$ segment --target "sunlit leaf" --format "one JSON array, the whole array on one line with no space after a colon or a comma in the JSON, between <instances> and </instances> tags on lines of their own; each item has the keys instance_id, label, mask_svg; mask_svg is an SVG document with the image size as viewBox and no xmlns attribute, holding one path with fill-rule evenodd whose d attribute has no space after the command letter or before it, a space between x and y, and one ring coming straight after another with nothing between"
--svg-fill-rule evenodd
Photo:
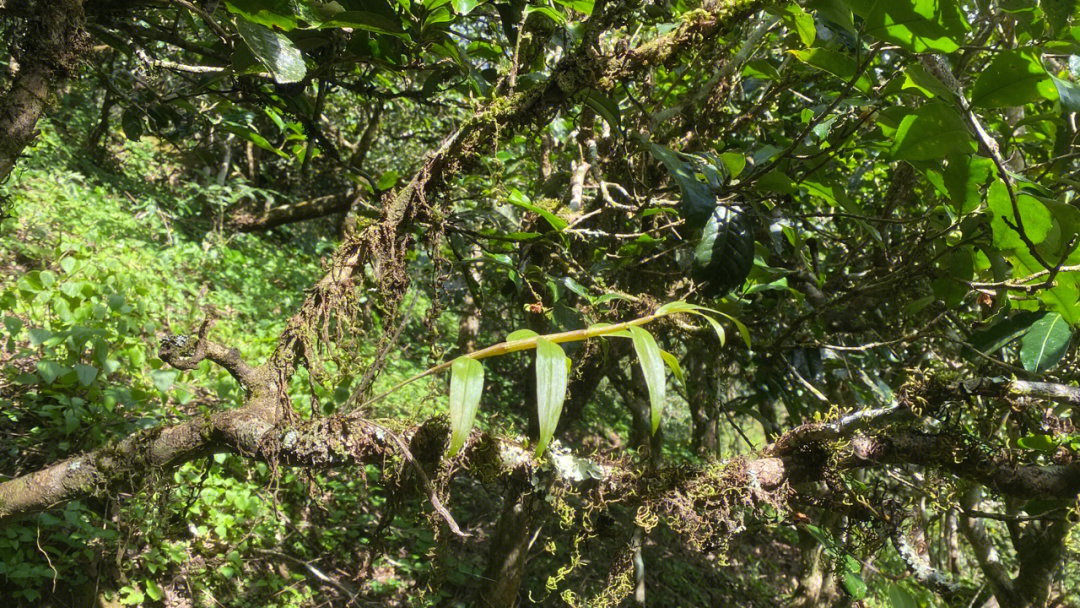
<instances>
[{"instance_id":1,"label":"sunlit leaf","mask_svg":"<svg viewBox=\"0 0 1080 608\"><path fill-rule=\"evenodd\" d=\"M1064 356L1073 335L1072 329L1061 315L1055 312L1050 312L1034 323L1021 341L1020 359L1025 369L1031 372L1040 373L1055 366Z\"/></svg>"},{"instance_id":2,"label":"sunlit leaf","mask_svg":"<svg viewBox=\"0 0 1080 608\"><path fill-rule=\"evenodd\" d=\"M1058 443L1051 436L1044 434L1031 434L1017 439L1017 445L1025 449L1047 452L1053 452L1057 449Z\"/></svg>"},{"instance_id":3,"label":"sunlit leaf","mask_svg":"<svg viewBox=\"0 0 1080 608\"><path fill-rule=\"evenodd\" d=\"M528 329L520 329L512 332L506 337L505 341L510 342L532 338L536 337L540 334L532 330Z\"/></svg>"},{"instance_id":4,"label":"sunlit leaf","mask_svg":"<svg viewBox=\"0 0 1080 608\"><path fill-rule=\"evenodd\" d=\"M537 337L536 358L537 404L538 409L539 437L535 452L537 456L542 455L555 432L565 399L568 379L568 367L564 351L560 346L541 337Z\"/></svg>"},{"instance_id":5,"label":"sunlit leaf","mask_svg":"<svg viewBox=\"0 0 1080 608\"><path fill-rule=\"evenodd\" d=\"M649 393L651 409L651 428L654 435L658 429L662 418L666 395L666 378L664 361L662 353L651 334L642 328L635 326L630 326L629 331L633 339L634 348L640 363Z\"/></svg>"},{"instance_id":6,"label":"sunlit leaf","mask_svg":"<svg viewBox=\"0 0 1080 608\"><path fill-rule=\"evenodd\" d=\"M451 439L447 455L454 456L464 444L473 426L484 383L484 369L480 362L469 357L462 356L454 360L451 366L451 374L449 398L449 411L451 427Z\"/></svg>"},{"instance_id":7,"label":"sunlit leaf","mask_svg":"<svg viewBox=\"0 0 1080 608\"><path fill-rule=\"evenodd\" d=\"M1032 50L1005 50L996 54L988 67L980 72L971 90L971 103L973 107L988 108L1021 106L1027 103L1043 99L1052 100L1058 99L1058 90Z\"/></svg>"},{"instance_id":8,"label":"sunlit leaf","mask_svg":"<svg viewBox=\"0 0 1080 608\"><path fill-rule=\"evenodd\" d=\"M665 350L661 350L660 353L664 361L671 370L676 379L685 384L685 378L684 373L678 360L674 355Z\"/></svg>"}]
</instances>

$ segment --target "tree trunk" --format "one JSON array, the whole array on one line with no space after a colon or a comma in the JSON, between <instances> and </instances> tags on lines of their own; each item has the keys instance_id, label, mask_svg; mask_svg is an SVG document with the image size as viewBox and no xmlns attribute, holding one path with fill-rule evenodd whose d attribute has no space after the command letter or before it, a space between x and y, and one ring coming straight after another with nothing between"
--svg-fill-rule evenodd
<instances>
[{"instance_id":1,"label":"tree trunk","mask_svg":"<svg viewBox=\"0 0 1080 608\"><path fill-rule=\"evenodd\" d=\"M532 492L529 481L514 481L518 486L516 492L508 496L496 526L489 551L488 562L483 578L484 584L479 597L479 605L488 608L509 608L515 605L524 576L530 542L535 526L539 502Z\"/></svg>"},{"instance_id":2,"label":"tree trunk","mask_svg":"<svg viewBox=\"0 0 1080 608\"><path fill-rule=\"evenodd\" d=\"M23 52L18 58L19 68L9 88L0 98L0 182L6 180L24 149L34 140L38 133L36 126L46 106L52 87L57 81L66 77L82 57L84 43L82 2L77 0L37 3L38 12L28 19L21 46Z\"/></svg>"}]
</instances>

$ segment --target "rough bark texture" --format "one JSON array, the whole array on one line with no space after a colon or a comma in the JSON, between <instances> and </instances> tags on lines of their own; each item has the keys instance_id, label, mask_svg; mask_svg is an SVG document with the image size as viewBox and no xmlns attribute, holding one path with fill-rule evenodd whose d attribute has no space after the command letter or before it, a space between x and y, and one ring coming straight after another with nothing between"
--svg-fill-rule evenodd
<instances>
[{"instance_id":1,"label":"rough bark texture","mask_svg":"<svg viewBox=\"0 0 1080 608\"><path fill-rule=\"evenodd\" d=\"M528 483L516 483L514 491L509 493L496 526L489 550L488 561L484 575L484 585L479 596L479 604L487 608L509 608L515 605L524 576L530 542L535 528L538 500Z\"/></svg>"},{"instance_id":2,"label":"rough bark texture","mask_svg":"<svg viewBox=\"0 0 1080 608\"><path fill-rule=\"evenodd\" d=\"M15 14L27 14L24 34L18 43L17 59L19 68L9 89L0 96L0 183L7 178L25 148L32 143L37 134L36 126L46 106L51 91L57 80L64 78L74 69L84 52L86 44L82 25L84 20L82 2L78 0L65 0L54 2L15 2L8 8Z\"/></svg>"}]
</instances>

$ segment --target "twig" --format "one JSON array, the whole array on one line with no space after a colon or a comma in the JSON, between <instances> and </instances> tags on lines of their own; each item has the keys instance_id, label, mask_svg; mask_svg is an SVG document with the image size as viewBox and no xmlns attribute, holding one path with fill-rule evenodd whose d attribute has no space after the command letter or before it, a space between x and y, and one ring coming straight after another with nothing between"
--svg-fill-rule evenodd
<instances>
[{"instance_id":1,"label":"twig","mask_svg":"<svg viewBox=\"0 0 1080 608\"><path fill-rule=\"evenodd\" d=\"M452 532L459 537L466 538L471 536L460 528L450 513L440 500L430 479L419 463L414 457L403 439L396 433L384 427L379 426L396 444L404 457L413 467L421 481L430 502L435 510L444 520Z\"/></svg>"}]
</instances>

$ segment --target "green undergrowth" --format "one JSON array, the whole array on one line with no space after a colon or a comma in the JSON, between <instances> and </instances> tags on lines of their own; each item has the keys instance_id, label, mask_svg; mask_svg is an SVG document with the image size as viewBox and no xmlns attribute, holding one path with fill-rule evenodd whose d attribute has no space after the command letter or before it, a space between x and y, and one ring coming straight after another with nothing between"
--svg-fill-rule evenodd
<instances>
[{"instance_id":1,"label":"green undergrowth","mask_svg":"<svg viewBox=\"0 0 1080 608\"><path fill-rule=\"evenodd\" d=\"M38 145L4 187L6 218L0 226L0 353L4 370L0 377L0 469L9 475L26 473L142 429L165 425L199 414L241 405L241 390L225 372L206 361L190 373L170 369L156 356L160 339L169 333L194 334L209 309L218 317L210 338L239 349L244 359L256 365L266 360L289 316L300 306L306 288L322 274L321 258L333 250L334 242L305 230L257 236L222 232L213 211L243 196L258 195L241 183L209 186L197 176L169 184L168 175L184 171L161 143L150 139L119 144L111 156L117 166L98 168L46 121ZM161 605L166 589L189 588L193 605L305 606L324 582L296 556L318 559L323 552L349 554L341 546L370 544L380 497L379 479L357 471L311 476L302 471L279 471L224 454L187 464L171 474L150 472L152 483L120 503L91 497L5 528L0 535L0 597L31 607L48 597L65 606L90 605L98 596L120 605ZM421 417L438 411L431 387L419 385L382 403L376 415ZM312 386L302 372L293 382L293 401L308 414L313 390L327 413L345 401L355 374L333 387ZM389 386L423 368L429 357L420 353L391 357L378 386ZM356 369L365 369L376 348L362 340ZM392 593L396 587L384 576L382 592ZM325 496L311 496L310 487L324 487ZM284 551L295 561L273 557Z\"/></svg>"}]
</instances>

